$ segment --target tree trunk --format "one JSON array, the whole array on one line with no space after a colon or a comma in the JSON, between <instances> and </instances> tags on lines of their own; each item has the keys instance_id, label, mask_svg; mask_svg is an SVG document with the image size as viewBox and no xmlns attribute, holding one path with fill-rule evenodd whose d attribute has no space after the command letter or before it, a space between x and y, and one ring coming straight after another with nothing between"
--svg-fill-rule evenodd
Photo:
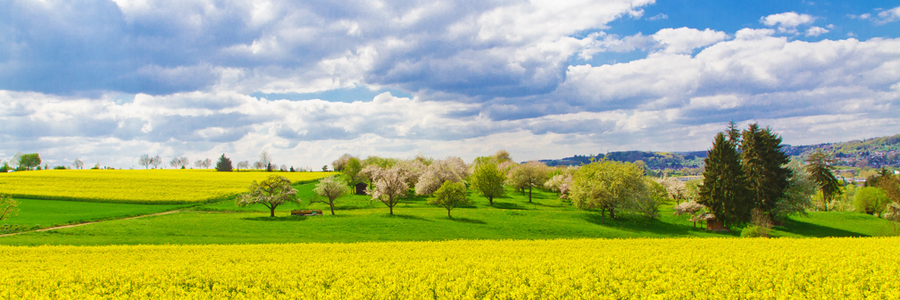
<instances>
[{"instance_id":1,"label":"tree trunk","mask_svg":"<svg viewBox=\"0 0 900 300\"><path fill-rule=\"evenodd\" d=\"M610 213L610 217L611 219L615 219L614 208L611 208L609 209Z\"/></svg>"},{"instance_id":2,"label":"tree trunk","mask_svg":"<svg viewBox=\"0 0 900 300\"><path fill-rule=\"evenodd\" d=\"M823 196L823 208L826 213L827 211L827 205L829 196L824 187L822 188Z\"/></svg>"},{"instance_id":3,"label":"tree trunk","mask_svg":"<svg viewBox=\"0 0 900 300\"><path fill-rule=\"evenodd\" d=\"M390 207L389 205L390 215L393 215L393 206L391 205Z\"/></svg>"},{"instance_id":4,"label":"tree trunk","mask_svg":"<svg viewBox=\"0 0 900 300\"><path fill-rule=\"evenodd\" d=\"M491 206L493 206L493 197L491 196L489 197L488 197L490 205Z\"/></svg>"},{"instance_id":5,"label":"tree trunk","mask_svg":"<svg viewBox=\"0 0 900 300\"><path fill-rule=\"evenodd\" d=\"M270 217L275 217L275 207L271 207L270 210Z\"/></svg>"},{"instance_id":6,"label":"tree trunk","mask_svg":"<svg viewBox=\"0 0 900 300\"><path fill-rule=\"evenodd\" d=\"M450 213L451 211L452 210L448 209L448 218L452 219L452 217Z\"/></svg>"},{"instance_id":7,"label":"tree trunk","mask_svg":"<svg viewBox=\"0 0 900 300\"><path fill-rule=\"evenodd\" d=\"M532 188L529 184L528 196L529 194L529 203L532 203Z\"/></svg>"},{"instance_id":8,"label":"tree trunk","mask_svg":"<svg viewBox=\"0 0 900 300\"><path fill-rule=\"evenodd\" d=\"M334 210L333 200L329 203L332 215L335 215Z\"/></svg>"}]
</instances>

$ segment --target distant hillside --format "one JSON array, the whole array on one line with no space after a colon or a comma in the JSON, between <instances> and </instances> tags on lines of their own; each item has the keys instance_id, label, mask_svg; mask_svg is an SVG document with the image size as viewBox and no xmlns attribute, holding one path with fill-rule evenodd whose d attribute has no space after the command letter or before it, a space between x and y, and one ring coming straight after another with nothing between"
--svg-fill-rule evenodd
<instances>
[{"instance_id":1,"label":"distant hillside","mask_svg":"<svg viewBox=\"0 0 900 300\"><path fill-rule=\"evenodd\" d=\"M597 159L601 159L605 158L614 161L632 162L643 161L645 165L651 169L671 169L694 168L699 167L703 165L703 160L706 156L706 151L686 152L655 152L633 151L618 151L605 154L598 154L593 156ZM540 160L549 166L568 165L578 165L590 163L591 155L574 155L576 156L561 159L547 160Z\"/></svg>"},{"instance_id":2,"label":"distant hillside","mask_svg":"<svg viewBox=\"0 0 900 300\"><path fill-rule=\"evenodd\" d=\"M784 151L796 159L804 159L809 153L818 149L835 153L838 166L879 168L883 166L900 167L900 134L893 136L843 142L796 146L784 145ZM634 162L643 161L646 166L654 170L692 168L697 168L703 166L703 160L707 155L706 151L681 152L618 151L594 155L598 159L606 158L613 161ZM575 156L559 159L540 160L549 166L568 165L578 165L590 163L591 155L575 155Z\"/></svg>"}]
</instances>

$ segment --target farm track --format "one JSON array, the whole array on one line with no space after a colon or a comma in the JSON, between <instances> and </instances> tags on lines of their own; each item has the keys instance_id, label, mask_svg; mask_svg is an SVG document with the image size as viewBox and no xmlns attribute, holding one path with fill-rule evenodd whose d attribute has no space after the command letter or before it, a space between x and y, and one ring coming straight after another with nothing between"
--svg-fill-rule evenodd
<instances>
[{"instance_id":1,"label":"farm track","mask_svg":"<svg viewBox=\"0 0 900 300\"><path fill-rule=\"evenodd\" d=\"M153 216L163 215L181 212L184 210L179 209L177 210L167 211L163 212L134 216L122 218L112 219L93 221L81 223L56 226L31 230L0 235L0 237L4 237L17 235L25 233L34 232L38 232L69 228L80 226L93 224L102 222L118 220L126 220L135 219Z\"/></svg>"}]
</instances>

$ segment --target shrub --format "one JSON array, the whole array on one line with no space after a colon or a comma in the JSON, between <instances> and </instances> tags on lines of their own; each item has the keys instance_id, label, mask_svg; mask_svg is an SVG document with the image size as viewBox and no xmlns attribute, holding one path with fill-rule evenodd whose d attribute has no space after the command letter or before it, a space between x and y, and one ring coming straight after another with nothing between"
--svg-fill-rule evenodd
<instances>
[{"instance_id":1,"label":"shrub","mask_svg":"<svg viewBox=\"0 0 900 300\"><path fill-rule=\"evenodd\" d=\"M854 206L857 212L880 215L884 209L885 205L890 202L889 198L881 188L873 187L864 187L859 189L854 197Z\"/></svg>"}]
</instances>

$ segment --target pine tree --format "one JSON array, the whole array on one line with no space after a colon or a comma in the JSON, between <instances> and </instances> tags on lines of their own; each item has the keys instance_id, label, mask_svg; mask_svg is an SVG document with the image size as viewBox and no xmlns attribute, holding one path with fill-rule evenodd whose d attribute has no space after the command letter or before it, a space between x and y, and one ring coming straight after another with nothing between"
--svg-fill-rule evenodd
<instances>
[{"instance_id":1,"label":"pine tree","mask_svg":"<svg viewBox=\"0 0 900 300\"><path fill-rule=\"evenodd\" d=\"M725 133L719 133L716 137L705 161L703 184L700 188L700 198L698 202L708 207L715 216L716 220L723 221L726 227L737 221L746 221L749 217L748 205L745 196L745 185L743 173L740 162L740 156L736 148L736 143L726 139Z\"/></svg>"},{"instance_id":2,"label":"pine tree","mask_svg":"<svg viewBox=\"0 0 900 300\"><path fill-rule=\"evenodd\" d=\"M232 161L223 154L222 155L216 165L216 169L217 171L226 172L231 172L233 169Z\"/></svg>"},{"instance_id":3,"label":"pine tree","mask_svg":"<svg viewBox=\"0 0 900 300\"><path fill-rule=\"evenodd\" d=\"M760 129L758 124L751 124L748 129L744 130L741 135L741 162L746 180L749 196L754 208L770 214L775 207L777 202L783 195L788 186L792 171L785 166L790 162L790 157L781 150L781 143L782 139L769 128Z\"/></svg>"}]
</instances>

